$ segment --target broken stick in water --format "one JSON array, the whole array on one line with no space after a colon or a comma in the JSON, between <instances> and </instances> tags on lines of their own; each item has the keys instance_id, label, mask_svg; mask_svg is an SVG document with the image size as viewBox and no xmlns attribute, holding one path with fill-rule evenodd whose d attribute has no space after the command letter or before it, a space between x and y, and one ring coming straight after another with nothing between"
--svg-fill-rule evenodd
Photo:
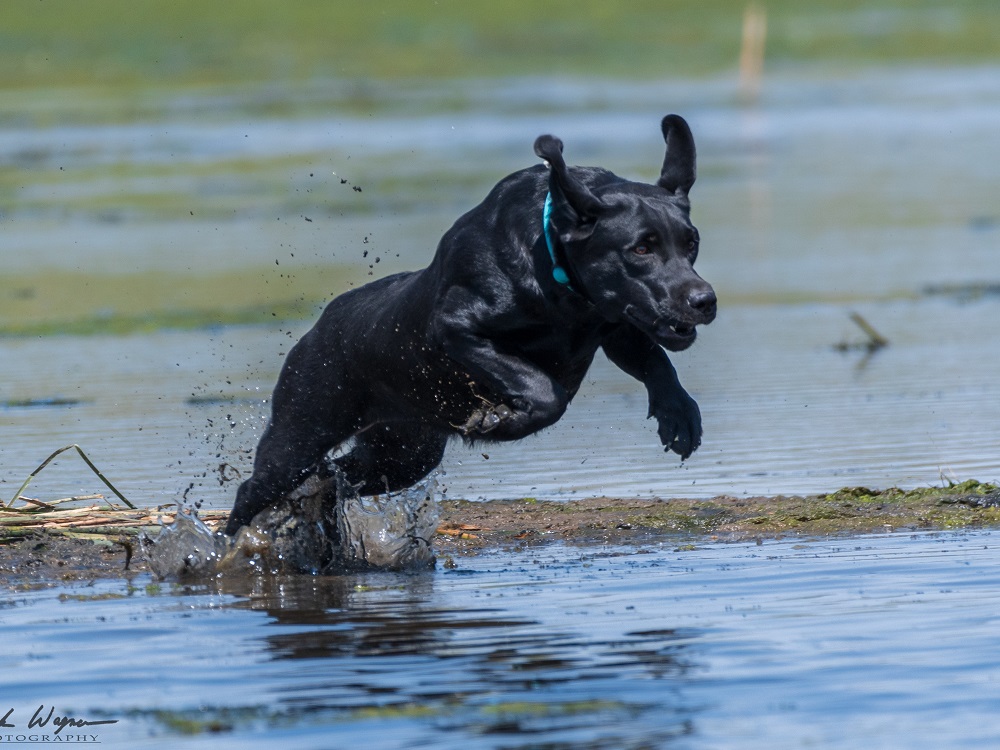
<instances>
[{"instance_id":1,"label":"broken stick in water","mask_svg":"<svg viewBox=\"0 0 1000 750\"><path fill-rule=\"evenodd\" d=\"M872 353L889 345L889 340L882 335L862 316L858 313L853 311L849 314L851 319L866 335L868 340L861 342L853 343L845 341L835 345L835 349L839 351L863 350L869 353Z\"/></svg>"}]
</instances>

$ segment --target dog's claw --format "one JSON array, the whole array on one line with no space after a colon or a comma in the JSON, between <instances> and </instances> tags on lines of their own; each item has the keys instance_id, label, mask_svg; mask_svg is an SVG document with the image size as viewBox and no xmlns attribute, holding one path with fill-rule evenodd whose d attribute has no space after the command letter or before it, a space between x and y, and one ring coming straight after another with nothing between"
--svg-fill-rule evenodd
<instances>
[{"instance_id":1,"label":"dog's claw","mask_svg":"<svg viewBox=\"0 0 1000 750\"><path fill-rule=\"evenodd\" d=\"M462 435L467 435L474 431L481 422L482 420L482 412L476 409L470 416L466 422L462 425L461 429Z\"/></svg>"},{"instance_id":2,"label":"dog's claw","mask_svg":"<svg viewBox=\"0 0 1000 750\"><path fill-rule=\"evenodd\" d=\"M669 399L665 398L651 403L650 416L656 418L658 425L658 434L665 451L676 453L684 461L700 446L702 433L701 415L696 403L684 392L672 394Z\"/></svg>"},{"instance_id":3,"label":"dog's claw","mask_svg":"<svg viewBox=\"0 0 1000 750\"><path fill-rule=\"evenodd\" d=\"M502 421L511 417L514 413L508 406L501 404L481 409L476 409L462 427L463 434L467 435L474 432L485 434L490 432L498 427Z\"/></svg>"}]
</instances>

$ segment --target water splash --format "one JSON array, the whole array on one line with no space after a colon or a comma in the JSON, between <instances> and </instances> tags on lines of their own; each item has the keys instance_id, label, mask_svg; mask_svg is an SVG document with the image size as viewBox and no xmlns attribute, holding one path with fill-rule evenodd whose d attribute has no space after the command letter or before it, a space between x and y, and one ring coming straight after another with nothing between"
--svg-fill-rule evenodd
<instances>
[{"instance_id":1,"label":"water splash","mask_svg":"<svg viewBox=\"0 0 1000 750\"><path fill-rule=\"evenodd\" d=\"M433 566L435 561L431 543L438 524L438 511L435 499L439 490L436 478L432 476L426 481L395 495L361 497L342 479L338 480L338 496L341 500L338 528L341 540L341 555L348 564L363 567L394 569L410 569Z\"/></svg>"},{"instance_id":2,"label":"water splash","mask_svg":"<svg viewBox=\"0 0 1000 750\"><path fill-rule=\"evenodd\" d=\"M158 535L153 539L143 532L139 537L140 548L152 571L160 578L211 575L215 570L218 563L228 551L229 544L223 535L217 535L202 522L195 507L182 504L172 524L162 526Z\"/></svg>"},{"instance_id":3,"label":"water splash","mask_svg":"<svg viewBox=\"0 0 1000 750\"><path fill-rule=\"evenodd\" d=\"M196 508L183 506L172 524L163 526L155 539L142 534L139 544L153 572L160 578L170 578L291 573L332 574L358 570L411 570L431 567L436 563L431 544L438 520L436 498L440 491L434 477L400 493L362 498L338 471L326 479L312 476L281 503L263 510L233 538L212 531L198 518Z\"/></svg>"}]
</instances>

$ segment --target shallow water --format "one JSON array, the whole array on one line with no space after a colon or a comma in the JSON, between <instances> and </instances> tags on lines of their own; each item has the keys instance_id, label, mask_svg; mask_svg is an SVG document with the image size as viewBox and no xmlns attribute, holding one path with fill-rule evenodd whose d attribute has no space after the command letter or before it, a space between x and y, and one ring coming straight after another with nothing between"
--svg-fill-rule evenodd
<instances>
[{"instance_id":1,"label":"shallow water","mask_svg":"<svg viewBox=\"0 0 1000 750\"><path fill-rule=\"evenodd\" d=\"M720 314L692 350L673 357L683 381L700 402L706 427L703 446L685 465L660 451L641 387L600 360L562 423L516 446L451 447L442 481L452 497L617 495L675 496L820 492L855 484L919 486L951 479L997 480L1000 413L998 295L923 295L927 286L1000 280L997 152L1000 94L996 67L936 70L872 69L863 76L773 74L756 107L739 105L733 80L633 84L522 78L482 87L473 82L380 91L372 117L349 110L249 120L240 108L241 92L200 94L163 108L165 119L117 126L0 127L0 153L11 198L4 214L3 288L15 310L21 275L44 270L157 275L255 269L294 298L315 263L338 264L350 278L424 265L442 231L505 173L534 162L529 144L546 129L563 136L570 161L604 164L626 175L652 180L662 157L656 123L664 110L681 111L691 120L699 145L700 177L694 192L694 217L704 236L699 269L720 291ZM115 337L0 339L0 400L79 398L76 407L0 407L0 492L13 491L42 459L61 445L78 442L134 502L171 502L184 493L219 508L232 502L233 480L246 475L281 358L309 321L278 327L236 327ZM31 488L48 497L95 490L95 479L70 456L36 479ZM847 315L859 310L892 344L871 358L832 350L837 343L864 340ZM95 313L115 311L116 299L94 299Z\"/></svg>"},{"instance_id":2,"label":"shallow water","mask_svg":"<svg viewBox=\"0 0 1000 750\"><path fill-rule=\"evenodd\" d=\"M107 747L257 747L616 748L948 748L993 746L1000 740L995 691L1000 668L995 636L1000 589L996 534L975 532L733 544L653 545L643 549L589 548L555 545L458 559L458 568L417 574L375 574L339 577L279 577L191 586L156 585L145 575L132 580L7 592L0 602L0 692L20 730L39 704L78 718L118 720L116 724L90 727Z\"/></svg>"},{"instance_id":3,"label":"shallow water","mask_svg":"<svg viewBox=\"0 0 1000 750\"><path fill-rule=\"evenodd\" d=\"M685 465L660 450L641 387L600 358L564 419L543 434L510 446L451 447L438 480L448 497L694 496L824 492L846 485L919 486L955 479L998 480L1000 432L1000 296L924 294L926 286L1000 281L997 150L1000 74L988 69L870 71L861 77L773 73L757 106L739 105L733 80L622 84L536 79L385 90L371 117L350 109L268 118L246 116L241 92L200 94L160 107L164 118L110 127L38 126L0 121L0 307L14 317L50 275L81 274L61 295L98 318L148 303L90 291L89 280L126 273L149 280L219 274L219 304L230 303L239 274L256 273L294 300L321 263L350 281L426 263L440 234L504 174L534 162L530 143L545 130L563 137L570 162L602 164L631 177L654 179L662 156L657 120L667 110L688 116L699 144L700 174L692 199L704 246L698 268L720 291L720 317L674 363L704 412L703 447ZM118 720L95 728L107 746L579 748L986 747L1000 739L996 717L998 571L993 533L946 534L748 545L654 546L642 551L558 546L490 554L426 573L260 580L188 587L135 579L0 594L0 711L9 702L21 727L40 704L77 716ZM77 442L128 498L143 506L186 499L228 508L266 419L266 401L287 348L311 323L221 328L117 336L0 338L0 403L64 398L76 405L0 406L0 501L56 448ZM74 454L64 454L31 483L27 495L52 498L104 489ZM860 311L892 344L871 357L833 347L863 340L847 314ZM152 284L149 306L200 304Z\"/></svg>"},{"instance_id":4,"label":"shallow water","mask_svg":"<svg viewBox=\"0 0 1000 750\"><path fill-rule=\"evenodd\" d=\"M374 570L391 571L419 571L434 567L436 560L433 543L438 524L437 487L433 477L397 493L363 498L338 470L325 484L313 475L281 505L263 510L233 536L208 528L192 505L185 503L170 524L161 523L157 532L143 530L139 535L140 550L151 571L160 581L296 573L316 575Z\"/></svg>"},{"instance_id":5,"label":"shallow water","mask_svg":"<svg viewBox=\"0 0 1000 750\"><path fill-rule=\"evenodd\" d=\"M963 304L946 300L873 303L856 306L894 342L863 365L863 354L834 352L832 345L841 339L858 337L840 305L731 306L689 352L675 358L683 381L701 404L705 427L704 445L686 464L660 450L653 423L647 421L644 389L601 359L563 420L555 427L518 444L449 448L440 482L448 497L572 497L602 494L671 497L823 492L850 485L925 486L956 478L999 479L996 448L1000 438L1000 329L995 325L1000 299ZM267 416L266 398L289 337L262 328L233 328L218 332L169 332L133 337L51 338L0 343L9 355L0 360L0 381L18 384L17 396L58 395L82 400L76 407L1 409L3 495L12 494L38 463L57 447L78 442L119 489L136 504L171 502L183 495L219 508L231 504L236 481L250 471L250 454ZM34 479L27 494L52 498L104 489L76 456L67 454ZM214 396L221 390L246 400L187 404L191 395ZM22 362L40 363L29 383L22 375ZM58 360L59 370L41 366Z\"/></svg>"}]
</instances>

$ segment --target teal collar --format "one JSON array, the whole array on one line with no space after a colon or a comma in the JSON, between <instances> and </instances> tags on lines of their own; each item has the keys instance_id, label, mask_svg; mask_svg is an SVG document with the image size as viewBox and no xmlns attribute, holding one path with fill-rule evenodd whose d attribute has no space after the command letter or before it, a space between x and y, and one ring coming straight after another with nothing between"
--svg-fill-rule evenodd
<instances>
[{"instance_id":1,"label":"teal collar","mask_svg":"<svg viewBox=\"0 0 1000 750\"><path fill-rule=\"evenodd\" d=\"M569 288L572 289L567 271L558 261L556 255L556 238L554 237L551 222L552 202L550 193L547 193L544 205L543 214L543 232L548 251L552 264L552 276L556 282Z\"/></svg>"}]
</instances>

